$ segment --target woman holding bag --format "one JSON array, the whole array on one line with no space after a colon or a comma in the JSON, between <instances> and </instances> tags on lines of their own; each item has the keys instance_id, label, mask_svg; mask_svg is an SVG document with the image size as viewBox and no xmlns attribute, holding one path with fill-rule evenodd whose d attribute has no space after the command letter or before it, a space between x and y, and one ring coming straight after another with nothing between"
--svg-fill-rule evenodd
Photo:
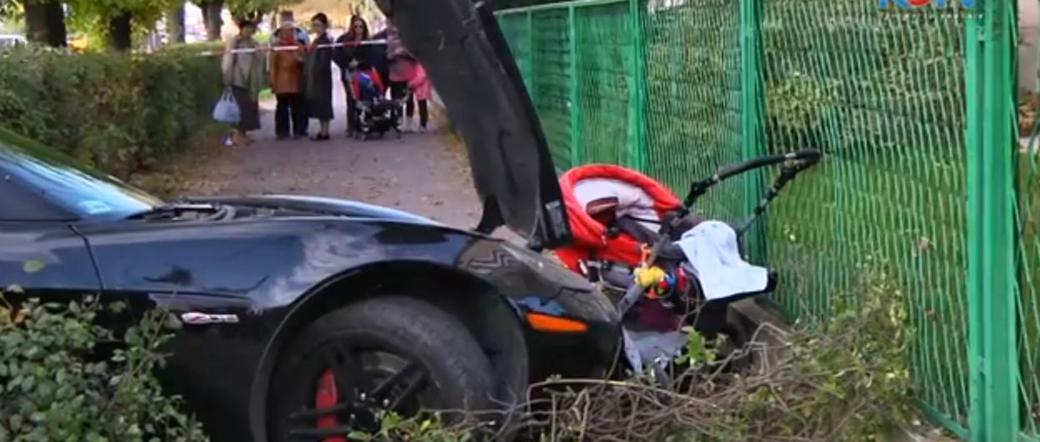
<instances>
[{"instance_id":1,"label":"woman holding bag","mask_svg":"<svg viewBox=\"0 0 1040 442\"><path fill-rule=\"evenodd\" d=\"M260 128L258 97L266 79L264 72L265 66L264 55L258 50L259 46L253 37L257 26L248 20L244 20L239 23L239 34L228 41L222 63L222 71L225 84L230 90L236 101L240 114L238 123L235 128L232 141L236 145L245 145L251 141L246 133Z\"/></svg>"}]
</instances>

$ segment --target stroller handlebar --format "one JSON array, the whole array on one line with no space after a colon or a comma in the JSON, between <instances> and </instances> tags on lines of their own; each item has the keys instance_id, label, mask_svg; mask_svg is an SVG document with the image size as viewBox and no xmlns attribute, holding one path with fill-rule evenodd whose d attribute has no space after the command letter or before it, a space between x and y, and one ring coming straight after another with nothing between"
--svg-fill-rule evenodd
<instances>
[{"instance_id":1,"label":"stroller handlebar","mask_svg":"<svg viewBox=\"0 0 1040 442\"><path fill-rule=\"evenodd\" d=\"M822 153L816 149L803 149L798 151L788 153L762 156L737 164L721 168L712 176L706 179L695 182L691 185L689 193L684 201L684 206L688 208L711 187L729 178L760 168L792 162L801 163L791 167L797 173L814 165L822 158Z\"/></svg>"}]
</instances>

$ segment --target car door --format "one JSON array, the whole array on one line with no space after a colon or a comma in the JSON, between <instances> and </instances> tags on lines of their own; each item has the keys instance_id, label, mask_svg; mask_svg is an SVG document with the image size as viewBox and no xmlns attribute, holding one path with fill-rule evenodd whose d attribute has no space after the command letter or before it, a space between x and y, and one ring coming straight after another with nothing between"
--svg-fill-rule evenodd
<instances>
[{"instance_id":1,"label":"car door","mask_svg":"<svg viewBox=\"0 0 1040 442\"><path fill-rule=\"evenodd\" d=\"M38 297L44 300L56 300L56 296L65 299L98 293L101 287L97 273L84 239L72 229L65 219L66 215L54 208L37 196L24 191L12 182L13 178L0 167L0 288L7 289L16 286L29 297Z\"/></svg>"}]
</instances>

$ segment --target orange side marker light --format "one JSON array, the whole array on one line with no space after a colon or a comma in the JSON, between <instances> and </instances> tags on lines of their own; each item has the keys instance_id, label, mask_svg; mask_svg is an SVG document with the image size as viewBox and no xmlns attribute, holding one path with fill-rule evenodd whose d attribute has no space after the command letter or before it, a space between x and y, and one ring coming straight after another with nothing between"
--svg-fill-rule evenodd
<instances>
[{"instance_id":1,"label":"orange side marker light","mask_svg":"<svg viewBox=\"0 0 1040 442\"><path fill-rule=\"evenodd\" d=\"M584 322L538 313L527 313L526 317L532 328L538 331L556 333L583 333L588 331L588 326Z\"/></svg>"}]
</instances>

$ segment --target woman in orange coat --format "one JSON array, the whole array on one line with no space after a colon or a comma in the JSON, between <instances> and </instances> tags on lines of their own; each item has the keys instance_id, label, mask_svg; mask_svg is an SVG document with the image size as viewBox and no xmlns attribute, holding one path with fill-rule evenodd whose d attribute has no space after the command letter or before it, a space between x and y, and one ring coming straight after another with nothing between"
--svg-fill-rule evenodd
<instances>
[{"instance_id":1,"label":"woman in orange coat","mask_svg":"<svg viewBox=\"0 0 1040 442\"><path fill-rule=\"evenodd\" d=\"M276 35L276 49L271 53L270 84L277 101L275 116L275 127L277 139L287 139L291 132L297 139L307 137L307 120L308 116L304 111L301 86L302 82L304 55L304 48L297 39L297 33L292 21L283 21ZM290 46L296 49L285 49Z\"/></svg>"}]
</instances>

